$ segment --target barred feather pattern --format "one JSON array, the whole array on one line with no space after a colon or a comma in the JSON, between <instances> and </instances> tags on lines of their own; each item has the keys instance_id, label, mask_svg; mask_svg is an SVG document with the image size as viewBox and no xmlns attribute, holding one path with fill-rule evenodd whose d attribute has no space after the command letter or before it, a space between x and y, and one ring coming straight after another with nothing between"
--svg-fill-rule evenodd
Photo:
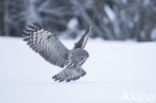
<instances>
[{"instance_id":1,"label":"barred feather pattern","mask_svg":"<svg viewBox=\"0 0 156 103\"><path fill-rule=\"evenodd\" d=\"M29 29L24 30L24 35L26 35L26 38L23 40L27 42L27 45L31 46L29 47L31 48L36 52L40 54L43 58L52 64L56 65L63 68L67 60L69 51L60 41L54 34L38 26L29 26L28 25Z\"/></svg>"},{"instance_id":2,"label":"barred feather pattern","mask_svg":"<svg viewBox=\"0 0 156 103\"><path fill-rule=\"evenodd\" d=\"M65 69L60 72L57 74L53 76L53 79L56 81L63 82L61 81L71 82L69 81L74 81L80 78L81 76L82 78L85 74L86 76L86 74L85 70L79 68L75 68L69 69L70 68L66 69Z\"/></svg>"},{"instance_id":3,"label":"barred feather pattern","mask_svg":"<svg viewBox=\"0 0 156 103\"><path fill-rule=\"evenodd\" d=\"M85 46L88 40L91 30L93 26L94 25L89 25L86 31L85 32L85 33L80 39L77 43L75 43L74 49L79 48L85 48Z\"/></svg>"},{"instance_id":4,"label":"barred feather pattern","mask_svg":"<svg viewBox=\"0 0 156 103\"><path fill-rule=\"evenodd\" d=\"M70 52L69 52L67 60L66 60L64 68L66 69L67 68L71 69L76 67L76 64L73 63L71 57L72 57L72 53Z\"/></svg>"}]
</instances>

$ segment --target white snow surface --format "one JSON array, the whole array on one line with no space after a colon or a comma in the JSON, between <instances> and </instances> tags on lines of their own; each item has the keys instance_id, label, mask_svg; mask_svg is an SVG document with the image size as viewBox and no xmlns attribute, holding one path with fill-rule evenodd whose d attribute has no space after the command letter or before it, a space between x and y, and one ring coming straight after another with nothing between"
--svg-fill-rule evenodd
<instances>
[{"instance_id":1,"label":"white snow surface","mask_svg":"<svg viewBox=\"0 0 156 103\"><path fill-rule=\"evenodd\" d=\"M52 65L47 62L37 54L31 50L21 38L12 38L0 37L0 99L0 103L155 103L156 101L156 42L137 43L133 41L120 42L116 41L104 41L99 39L95 40L89 40L86 49L89 52L90 56L89 58L83 66L83 68L87 71L87 75L76 81L68 83L65 82L59 83L52 80L52 76L62 70L61 68ZM148 94L152 95L154 98L149 102L150 97L140 100L137 96L136 98L132 98L130 93L133 93L138 96L145 95L149 96ZM70 40L61 40L64 44L70 48L72 48L73 44L76 41ZM122 99L123 93L124 92L128 93L129 99Z\"/></svg>"}]
</instances>

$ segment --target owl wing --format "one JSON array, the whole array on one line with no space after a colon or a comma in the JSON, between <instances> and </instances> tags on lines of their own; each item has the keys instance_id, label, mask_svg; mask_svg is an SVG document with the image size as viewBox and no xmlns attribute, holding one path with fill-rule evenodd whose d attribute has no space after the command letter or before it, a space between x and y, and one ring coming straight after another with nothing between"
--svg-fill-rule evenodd
<instances>
[{"instance_id":1,"label":"owl wing","mask_svg":"<svg viewBox=\"0 0 156 103\"><path fill-rule=\"evenodd\" d=\"M60 41L54 34L46 30L45 30L40 26L36 24L33 25L35 26L27 26L30 28L26 30L24 30L24 35L28 36L23 40L27 42L27 46L28 44L34 51L38 53L46 60L52 64L60 67L64 67L65 63L65 62L67 59L68 53L69 51Z\"/></svg>"},{"instance_id":2,"label":"owl wing","mask_svg":"<svg viewBox=\"0 0 156 103\"><path fill-rule=\"evenodd\" d=\"M64 81L68 82L72 81L77 80L81 77L85 75L86 75L86 74L85 70L78 68L74 69L70 69L68 68L63 70L57 74L53 76L53 78L56 82L58 80L60 82Z\"/></svg>"},{"instance_id":3,"label":"owl wing","mask_svg":"<svg viewBox=\"0 0 156 103\"><path fill-rule=\"evenodd\" d=\"M89 36L92 26L91 24L90 27L89 25L84 35L82 35L82 36L78 42L76 43L75 44L74 49L79 48L84 48L88 40Z\"/></svg>"}]
</instances>

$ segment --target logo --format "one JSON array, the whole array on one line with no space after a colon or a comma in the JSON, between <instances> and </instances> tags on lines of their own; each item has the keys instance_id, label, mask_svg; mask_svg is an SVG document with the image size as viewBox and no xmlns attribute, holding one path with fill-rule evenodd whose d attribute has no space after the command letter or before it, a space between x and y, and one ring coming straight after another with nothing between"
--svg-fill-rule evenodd
<instances>
[{"instance_id":1,"label":"logo","mask_svg":"<svg viewBox=\"0 0 156 103\"><path fill-rule=\"evenodd\" d=\"M154 103L155 99L155 98L154 94L150 93L134 92L134 91L125 92L127 91L122 91L122 95L121 100L135 102L143 102Z\"/></svg>"}]
</instances>

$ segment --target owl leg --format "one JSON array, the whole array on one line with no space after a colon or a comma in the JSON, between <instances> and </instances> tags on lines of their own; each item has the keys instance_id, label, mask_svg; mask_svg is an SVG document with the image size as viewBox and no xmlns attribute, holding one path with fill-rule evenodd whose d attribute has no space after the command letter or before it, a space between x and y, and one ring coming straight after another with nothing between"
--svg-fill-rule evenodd
<instances>
[{"instance_id":1,"label":"owl leg","mask_svg":"<svg viewBox=\"0 0 156 103\"><path fill-rule=\"evenodd\" d=\"M82 69L66 69L57 74L53 76L53 78L56 82L58 80L60 82L64 81L69 82L73 80L73 81L78 79L86 74L86 72Z\"/></svg>"}]
</instances>

